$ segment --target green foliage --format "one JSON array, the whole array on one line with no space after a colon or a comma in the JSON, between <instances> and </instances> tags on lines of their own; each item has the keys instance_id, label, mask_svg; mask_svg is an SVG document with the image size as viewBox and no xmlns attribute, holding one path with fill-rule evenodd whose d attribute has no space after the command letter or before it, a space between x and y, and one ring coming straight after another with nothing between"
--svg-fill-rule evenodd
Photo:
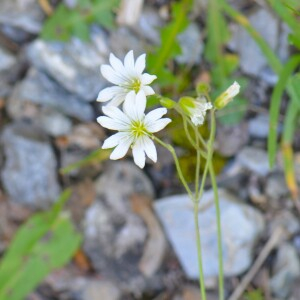
<instances>
[{"instance_id":1,"label":"green foliage","mask_svg":"<svg viewBox=\"0 0 300 300\"><path fill-rule=\"evenodd\" d=\"M68 214L61 212L63 205L70 196L70 191L66 190L61 196L50 211L46 212L38 213L29 219L18 231L0 264L0 299L21 300L37 286L41 282L43 278L53 270L62 266L68 262L78 247L81 239L79 235L74 229Z\"/></svg>"},{"instance_id":2,"label":"green foliage","mask_svg":"<svg viewBox=\"0 0 300 300\"><path fill-rule=\"evenodd\" d=\"M245 293L245 300L264 300L264 298L263 294L261 290L257 289L257 290L250 291Z\"/></svg>"},{"instance_id":3,"label":"green foliage","mask_svg":"<svg viewBox=\"0 0 300 300\"><path fill-rule=\"evenodd\" d=\"M108 1L104 0L79 0L74 10L69 8L62 3L58 5L53 15L49 17L45 23L41 33L41 38L48 40L60 40L65 41L69 40L72 35L84 40L89 40L89 25L92 23L97 23L102 26L109 29L114 27L114 18L113 11L119 3L119 0L112 0Z\"/></svg>"},{"instance_id":4,"label":"green foliage","mask_svg":"<svg viewBox=\"0 0 300 300\"><path fill-rule=\"evenodd\" d=\"M173 3L172 8L171 14L172 20L166 26L162 27L160 34L161 38L161 45L155 49L153 53L149 55L147 60L148 66L150 73L157 75L160 84L163 85L176 84L177 80L170 70L167 69L167 64L177 55L181 53L181 49L179 43L177 39L178 35L189 25L189 21L187 16L191 6L191 0L183 0L178 2Z\"/></svg>"}]
</instances>

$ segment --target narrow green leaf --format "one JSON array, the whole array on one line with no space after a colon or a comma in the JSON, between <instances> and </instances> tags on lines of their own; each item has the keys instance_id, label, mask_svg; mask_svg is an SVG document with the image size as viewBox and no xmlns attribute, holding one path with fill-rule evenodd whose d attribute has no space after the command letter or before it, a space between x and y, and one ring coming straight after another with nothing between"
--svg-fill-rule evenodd
<instances>
[{"instance_id":1,"label":"narrow green leaf","mask_svg":"<svg viewBox=\"0 0 300 300\"><path fill-rule=\"evenodd\" d=\"M270 121L268 141L268 152L270 168L271 166L272 168L275 162L277 147L277 128L280 106L283 93L286 88L288 80L290 76L299 64L300 62L300 55L295 55L288 61L280 72L278 82L273 90L271 98L270 111Z\"/></svg>"}]
</instances>

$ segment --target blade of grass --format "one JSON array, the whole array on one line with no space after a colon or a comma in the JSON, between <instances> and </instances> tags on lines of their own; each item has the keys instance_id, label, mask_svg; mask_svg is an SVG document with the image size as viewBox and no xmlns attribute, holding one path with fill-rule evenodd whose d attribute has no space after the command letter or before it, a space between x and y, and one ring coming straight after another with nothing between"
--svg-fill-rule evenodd
<instances>
[{"instance_id":1,"label":"blade of grass","mask_svg":"<svg viewBox=\"0 0 300 300\"><path fill-rule=\"evenodd\" d=\"M280 106L283 93L286 88L287 83L290 76L299 64L300 62L300 55L295 55L285 65L280 73L278 82L273 90L271 98L270 109L270 122L269 127L268 146L269 165L273 168L275 161L277 146L277 128Z\"/></svg>"},{"instance_id":2,"label":"blade of grass","mask_svg":"<svg viewBox=\"0 0 300 300\"><path fill-rule=\"evenodd\" d=\"M83 159L79 161L69 165L65 167L60 169L60 173L64 175L65 174L67 174L76 169L78 169L91 164L96 163L100 163L109 158L111 152L111 148L110 150L97 149Z\"/></svg>"}]
</instances>

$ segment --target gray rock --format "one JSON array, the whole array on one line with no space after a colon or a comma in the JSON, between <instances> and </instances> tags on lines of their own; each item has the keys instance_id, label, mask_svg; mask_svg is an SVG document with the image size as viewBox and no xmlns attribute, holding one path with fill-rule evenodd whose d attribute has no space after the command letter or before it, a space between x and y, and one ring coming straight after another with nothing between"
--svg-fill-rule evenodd
<instances>
[{"instance_id":1,"label":"gray rock","mask_svg":"<svg viewBox=\"0 0 300 300\"><path fill-rule=\"evenodd\" d=\"M8 112L12 118L17 119L28 116L25 114L30 114L26 108L31 102L31 106L35 105L36 106L49 107L65 114L83 121L89 121L93 119L94 115L92 107L87 103L86 103L76 96L64 90L61 86L51 79L46 74L34 69L30 69L25 79L20 84L16 86L8 102Z\"/></svg>"},{"instance_id":2,"label":"gray rock","mask_svg":"<svg viewBox=\"0 0 300 300\"><path fill-rule=\"evenodd\" d=\"M217 133L215 145L217 151L222 155L226 157L229 157L234 155L238 153L242 147L243 147L248 143L249 137L248 128L248 124L244 122L243 122L237 126L236 125L232 126L220 126L217 131Z\"/></svg>"},{"instance_id":3,"label":"gray rock","mask_svg":"<svg viewBox=\"0 0 300 300\"><path fill-rule=\"evenodd\" d=\"M1 47L0 48L0 73L1 73L5 72L9 70L14 66L16 65L17 61L16 57Z\"/></svg>"},{"instance_id":4,"label":"gray rock","mask_svg":"<svg viewBox=\"0 0 300 300\"><path fill-rule=\"evenodd\" d=\"M233 276L243 273L252 264L252 251L256 241L264 230L264 221L263 217L259 211L247 205L243 204L229 193L220 188L219 193L220 198L221 218L223 241L224 276ZM199 275L198 270L192 202L187 195L175 195L177 196L166 197L154 203L155 210L178 257L185 272L189 279L197 279ZM217 233L213 191L211 190L204 193L201 202L199 213L199 225L201 237L203 264L204 273L206 278L216 277L218 273Z\"/></svg>"},{"instance_id":5,"label":"gray rock","mask_svg":"<svg viewBox=\"0 0 300 300\"><path fill-rule=\"evenodd\" d=\"M48 141L43 134L38 131L33 127L24 123L16 123L5 128L1 137L1 142L4 149L5 163L1 172L1 177L3 185L11 200L38 209L48 207L51 203L55 201L60 192L60 188L57 180L56 167L56 160L52 149Z\"/></svg>"},{"instance_id":6,"label":"gray rock","mask_svg":"<svg viewBox=\"0 0 300 300\"><path fill-rule=\"evenodd\" d=\"M300 225L299 221L290 211L286 210L280 210L276 215L272 217L272 219L270 223L270 232L274 232L276 228L281 227L285 230L287 234L283 237L288 240L292 235L296 234L300 229Z\"/></svg>"},{"instance_id":7,"label":"gray rock","mask_svg":"<svg viewBox=\"0 0 300 300\"><path fill-rule=\"evenodd\" d=\"M67 90L72 93L76 94L83 99L87 101L95 101L99 92L104 86L107 83L103 80L101 81L99 66L105 62L103 55L92 43L86 43L74 38L71 42L67 43L59 42L48 42L40 40L34 41L27 49L27 55L32 64L37 68L47 73L58 82Z\"/></svg>"},{"instance_id":8,"label":"gray rock","mask_svg":"<svg viewBox=\"0 0 300 300\"><path fill-rule=\"evenodd\" d=\"M273 271L273 274L270 280L270 286L272 291L275 295L281 299L285 299L291 292L293 285L295 281L300 275L300 264L299 259L297 253L295 249L292 245L288 243L280 244L277 255Z\"/></svg>"},{"instance_id":9,"label":"gray rock","mask_svg":"<svg viewBox=\"0 0 300 300\"><path fill-rule=\"evenodd\" d=\"M88 283L83 291L81 299L84 300L117 300L121 299L121 293L117 285L117 284L107 281L100 280L95 280Z\"/></svg>"},{"instance_id":10,"label":"gray rock","mask_svg":"<svg viewBox=\"0 0 300 300\"><path fill-rule=\"evenodd\" d=\"M159 28L161 28L164 24L164 23L155 9L149 7L145 7L142 12L142 13L138 22L138 25L133 28L142 38L145 38L154 44L158 44L160 43L160 39Z\"/></svg>"},{"instance_id":11,"label":"gray rock","mask_svg":"<svg viewBox=\"0 0 300 300\"><path fill-rule=\"evenodd\" d=\"M134 52L135 57L145 52L143 45L140 38L136 35L129 28L123 27L121 27L116 30L112 32L110 36L109 43L111 50L118 58L123 59L127 52L131 50L135 51Z\"/></svg>"},{"instance_id":12,"label":"gray rock","mask_svg":"<svg viewBox=\"0 0 300 300\"><path fill-rule=\"evenodd\" d=\"M252 147L245 147L239 152L237 156L237 160L241 165L243 167L250 170L251 171L258 175L262 176L266 176L269 172L270 171L267 152L261 149L256 148Z\"/></svg>"},{"instance_id":13,"label":"gray rock","mask_svg":"<svg viewBox=\"0 0 300 300\"><path fill-rule=\"evenodd\" d=\"M203 50L203 44L200 31L198 27L195 23L193 23L189 25L185 31L178 35L178 39L182 50L182 54L176 57L175 59L178 63L183 64L192 65L199 64L201 61L201 57Z\"/></svg>"},{"instance_id":14,"label":"gray rock","mask_svg":"<svg viewBox=\"0 0 300 300\"><path fill-rule=\"evenodd\" d=\"M97 179L95 183L97 198L96 202L90 206L86 213L84 224L84 249L91 261L95 269L103 274L108 279L116 282L123 291L138 293L145 289L146 283L145 279L139 269L139 261L143 252L143 245L147 237L147 229L140 217L132 211L130 197L137 193L151 197L153 196L153 189L149 180L140 169L133 164L128 162L108 162L102 176Z\"/></svg>"},{"instance_id":15,"label":"gray rock","mask_svg":"<svg viewBox=\"0 0 300 300\"><path fill-rule=\"evenodd\" d=\"M39 33L42 27L44 16L44 14L40 6L36 0L2 0L0 8L0 24L9 25L9 26L18 28L30 33L35 34Z\"/></svg>"},{"instance_id":16,"label":"gray rock","mask_svg":"<svg viewBox=\"0 0 300 300\"><path fill-rule=\"evenodd\" d=\"M262 138L264 139L268 137L269 131L269 119L268 115L261 115L261 114L257 116L249 121L249 125L248 127L250 136L256 138Z\"/></svg>"},{"instance_id":17,"label":"gray rock","mask_svg":"<svg viewBox=\"0 0 300 300\"><path fill-rule=\"evenodd\" d=\"M70 133L72 129L72 122L69 118L62 114L54 110L48 109L44 109L41 114L38 114L38 118L36 121L43 129L45 132L52 136L57 137L62 135L66 135Z\"/></svg>"},{"instance_id":18,"label":"gray rock","mask_svg":"<svg viewBox=\"0 0 300 300\"><path fill-rule=\"evenodd\" d=\"M268 177L265 190L267 196L271 198L271 202L273 200L279 200L279 199L289 195L289 190L286 184L284 174L280 173L275 173Z\"/></svg>"},{"instance_id":19,"label":"gray rock","mask_svg":"<svg viewBox=\"0 0 300 300\"><path fill-rule=\"evenodd\" d=\"M233 35L230 45L231 49L238 52L240 56L240 62L241 68L245 73L250 75L257 76L267 64L267 61L265 57L262 53L259 47L246 31L240 26L236 26ZM256 11L249 16L249 21L257 31L261 34L263 38L269 45L273 50L277 49L279 42L279 20L268 10L263 8Z\"/></svg>"}]
</instances>

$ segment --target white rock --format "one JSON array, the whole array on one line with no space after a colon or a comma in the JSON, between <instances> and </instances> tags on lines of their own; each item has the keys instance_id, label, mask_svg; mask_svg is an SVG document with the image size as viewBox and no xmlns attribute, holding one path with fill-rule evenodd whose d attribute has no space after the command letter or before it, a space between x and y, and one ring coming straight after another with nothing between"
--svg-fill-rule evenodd
<instances>
[{"instance_id":1,"label":"white rock","mask_svg":"<svg viewBox=\"0 0 300 300\"><path fill-rule=\"evenodd\" d=\"M248 205L240 203L236 198L221 188L219 191L220 200L223 246L224 272L225 276L232 276L240 274L249 268L252 262L252 251L256 241L263 231L265 226L263 217L259 211ZM194 224L192 203L187 195L177 195L175 196L167 197L155 202L155 210L178 257L185 272L189 279L197 279L199 275L198 271ZM216 217L214 204L213 191L211 190L204 193L201 203L199 214L199 225L201 237L204 275L207 279L218 276L217 226L216 228Z\"/></svg>"}]
</instances>

